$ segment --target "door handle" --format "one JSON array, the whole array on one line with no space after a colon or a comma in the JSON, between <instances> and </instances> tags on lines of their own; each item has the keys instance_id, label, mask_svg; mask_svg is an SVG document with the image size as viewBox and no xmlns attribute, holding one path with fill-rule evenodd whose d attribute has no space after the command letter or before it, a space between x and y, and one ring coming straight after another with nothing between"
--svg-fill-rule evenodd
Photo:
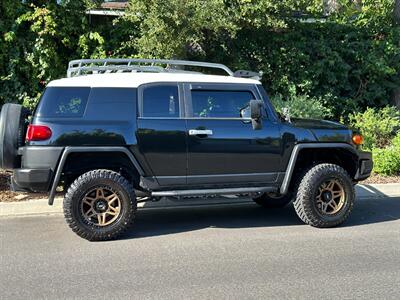
<instances>
[{"instance_id":1,"label":"door handle","mask_svg":"<svg viewBox=\"0 0 400 300\"><path fill-rule=\"evenodd\" d=\"M189 134L190 136L205 135L212 135L213 133L213 131L211 130L203 130L191 129L189 130Z\"/></svg>"}]
</instances>

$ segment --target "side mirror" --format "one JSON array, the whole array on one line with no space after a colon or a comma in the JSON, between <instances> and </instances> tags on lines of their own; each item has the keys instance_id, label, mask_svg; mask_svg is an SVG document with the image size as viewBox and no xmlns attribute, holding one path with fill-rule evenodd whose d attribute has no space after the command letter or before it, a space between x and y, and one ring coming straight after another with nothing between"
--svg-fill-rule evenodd
<instances>
[{"instance_id":1,"label":"side mirror","mask_svg":"<svg viewBox=\"0 0 400 300\"><path fill-rule=\"evenodd\" d=\"M250 113L252 121L252 125L254 130L258 130L262 128L262 110L261 110L264 104L265 103L261 100L250 100Z\"/></svg>"}]
</instances>

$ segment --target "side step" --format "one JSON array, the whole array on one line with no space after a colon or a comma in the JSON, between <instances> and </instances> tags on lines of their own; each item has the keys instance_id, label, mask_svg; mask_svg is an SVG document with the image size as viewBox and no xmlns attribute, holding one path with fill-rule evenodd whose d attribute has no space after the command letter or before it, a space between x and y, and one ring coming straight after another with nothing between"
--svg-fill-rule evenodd
<instances>
[{"instance_id":1,"label":"side step","mask_svg":"<svg viewBox=\"0 0 400 300\"><path fill-rule=\"evenodd\" d=\"M151 192L151 196L155 197L172 196L186 196L207 195L213 195L217 194L221 195L223 194L227 195L238 194L254 193L263 192L270 192L279 190L275 187L250 187L246 188L233 188L211 189L185 190L160 191Z\"/></svg>"}]
</instances>

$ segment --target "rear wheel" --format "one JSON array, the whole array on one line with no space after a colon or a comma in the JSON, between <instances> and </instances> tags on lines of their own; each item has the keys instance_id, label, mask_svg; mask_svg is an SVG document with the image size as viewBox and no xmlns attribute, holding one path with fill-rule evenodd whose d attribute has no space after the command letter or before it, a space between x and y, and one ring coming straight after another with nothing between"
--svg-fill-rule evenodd
<instances>
[{"instance_id":1,"label":"rear wheel","mask_svg":"<svg viewBox=\"0 0 400 300\"><path fill-rule=\"evenodd\" d=\"M64 200L64 213L66 221L73 231L81 237L91 241L109 240L118 237L133 224L137 206L136 199L132 185L122 176L115 172L107 170L94 170L84 174L74 181L69 188Z\"/></svg>"},{"instance_id":2,"label":"rear wheel","mask_svg":"<svg viewBox=\"0 0 400 300\"><path fill-rule=\"evenodd\" d=\"M270 192L268 193L264 193L258 197L253 198L253 201L263 207L268 208L281 208L285 206L292 201L293 197L293 194L291 193L290 192L284 195L274 192Z\"/></svg>"},{"instance_id":3,"label":"rear wheel","mask_svg":"<svg viewBox=\"0 0 400 300\"><path fill-rule=\"evenodd\" d=\"M351 212L354 204L355 194L354 187L351 179L347 172L340 166L332 164L320 164L315 166L308 171L300 182L294 203L295 209L300 219L304 221L305 223L315 227L333 227L339 225L347 219Z\"/></svg>"}]
</instances>

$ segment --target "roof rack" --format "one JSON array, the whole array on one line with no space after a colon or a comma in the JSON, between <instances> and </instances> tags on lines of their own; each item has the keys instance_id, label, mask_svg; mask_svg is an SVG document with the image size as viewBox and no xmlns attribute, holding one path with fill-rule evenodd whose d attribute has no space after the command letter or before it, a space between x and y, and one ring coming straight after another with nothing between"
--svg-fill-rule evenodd
<instances>
[{"instance_id":1,"label":"roof rack","mask_svg":"<svg viewBox=\"0 0 400 300\"><path fill-rule=\"evenodd\" d=\"M82 59L70 61L68 66L67 77L74 77L89 74L117 73L124 72L143 72L160 73L164 72L173 73L192 73L203 74L200 72L189 71L180 68L186 66L207 68L223 70L228 76L248 78L261 79L262 73L241 70L234 72L229 68L222 64L205 62L178 60L156 59L125 59L109 58L107 59Z\"/></svg>"}]
</instances>

